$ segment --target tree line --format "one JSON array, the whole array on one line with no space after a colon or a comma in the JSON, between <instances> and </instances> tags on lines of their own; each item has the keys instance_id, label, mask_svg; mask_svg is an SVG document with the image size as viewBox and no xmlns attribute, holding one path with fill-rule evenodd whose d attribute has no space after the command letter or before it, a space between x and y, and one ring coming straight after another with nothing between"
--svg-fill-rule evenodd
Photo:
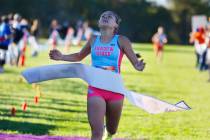
<instances>
[{"instance_id":1,"label":"tree line","mask_svg":"<svg viewBox=\"0 0 210 140\"><path fill-rule=\"evenodd\" d=\"M41 23L40 27L42 32L41 31L41 36L46 37L50 23L52 19L56 19L62 23L67 21L71 23L69 24L75 25L77 20L88 20L91 26L95 29L97 29L97 21L101 13L106 10L112 10L116 12L122 19L120 27L120 33L125 35L129 37L132 41L139 42L149 42L153 33L156 32L157 27L161 25L164 27L169 39L169 43L184 44L188 44L189 33L191 30L191 16L195 14L202 14L210 16L210 4L209 0L169 0L170 6L166 8L162 6L158 6L152 3L145 0L29 0L1 0L0 9L0 15L12 13L20 13L24 17L28 19L38 18Z\"/></svg>"}]
</instances>

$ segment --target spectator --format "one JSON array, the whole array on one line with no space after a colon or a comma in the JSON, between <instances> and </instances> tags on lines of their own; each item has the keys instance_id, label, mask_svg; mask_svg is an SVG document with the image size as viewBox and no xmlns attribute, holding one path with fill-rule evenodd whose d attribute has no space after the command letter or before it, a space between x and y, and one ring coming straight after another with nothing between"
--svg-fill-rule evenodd
<instances>
[{"instance_id":1,"label":"spectator","mask_svg":"<svg viewBox=\"0 0 210 140\"><path fill-rule=\"evenodd\" d=\"M2 21L0 25L0 73L3 73L4 71L3 66L5 65L6 59L6 52L8 49L9 43L10 45L11 37L11 33L12 35L11 30L9 25L9 21L7 16L2 16L1 21Z\"/></svg>"}]
</instances>

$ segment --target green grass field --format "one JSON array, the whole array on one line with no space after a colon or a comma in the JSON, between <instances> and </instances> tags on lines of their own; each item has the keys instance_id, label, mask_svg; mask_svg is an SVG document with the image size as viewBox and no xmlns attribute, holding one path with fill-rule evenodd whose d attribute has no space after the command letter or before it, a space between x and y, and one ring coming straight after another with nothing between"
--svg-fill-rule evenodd
<instances>
[{"instance_id":1,"label":"green grass field","mask_svg":"<svg viewBox=\"0 0 210 140\"><path fill-rule=\"evenodd\" d=\"M147 64L144 72L139 72L134 69L126 57L124 56L122 64L122 74L126 87L131 90L153 96L170 102L175 103L183 99L193 108L190 111L166 113L155 115L149 114L133 106L126 100L124 104L124 107L118 131L115 137L122 138L160 140L205 140L210 139L210 84L206 82L208 78L208 72L200 72L195 69L195 61L193 48L188 46L180 46L170 45L165 48L164 60L161 64L156 62L151 44L134 44L134 49L142 55ZM81 80L77 79L64 79L44 82L40 84L42 93L39 104L34 104L34 96L37 94L35 89L29 84L20 81L20 72L26 68L48 64L63 63L53 61L48 59L48 52L44 51L36 58L32 58L28 56L25 68L18 68L6 66L6 72L0 75L0 133L24 133L38 135L50 134L48 135L90 136L90 128L87 120L86 105L87 84ZM22 112L21 105L25 99L28 104L27 112ZM16 116L11 117L10 112L12 106L17 108ZM82 62L90 65L90 56ZM73 47L70 52L78 51L80 48Z\"/></svg>"}]
</instances>

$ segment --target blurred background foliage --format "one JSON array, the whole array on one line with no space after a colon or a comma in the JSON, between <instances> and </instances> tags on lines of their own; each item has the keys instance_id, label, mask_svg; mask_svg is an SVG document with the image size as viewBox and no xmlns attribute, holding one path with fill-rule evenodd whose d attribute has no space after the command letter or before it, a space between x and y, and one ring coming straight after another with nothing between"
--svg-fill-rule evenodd
<instances>
[{"instance_id":1,"label":"blurred background foliage","mask_svg":"<svg viewBox=\"0 0 210 140\"><path fill-rule=\"evenodd\" d=\"M101 13L106 10L112 10L119 14L122 19L120 30L120 33L125 35L129 37L132 41L139 42L149 42L153 33L156 32L156 29L159 25L164 26L169 39L169 43L184 44L188 44L188 37L191 30L191 16L195 14L201 14L205 15L210 16L210 0L168 0L168 6L162 6L158 5L154 2L146 0L0 0L0 15L12 13L20 13L24 17L28 19L38 18L41 23L40 27L42 32L41 33L41 37L47 37L48 33L49 26L52 19L56 19L61 23L69 22L71 25L75 25L77 20L88 20L93 28L97 30L97 21Z\"/></svg>"}]
</instances>

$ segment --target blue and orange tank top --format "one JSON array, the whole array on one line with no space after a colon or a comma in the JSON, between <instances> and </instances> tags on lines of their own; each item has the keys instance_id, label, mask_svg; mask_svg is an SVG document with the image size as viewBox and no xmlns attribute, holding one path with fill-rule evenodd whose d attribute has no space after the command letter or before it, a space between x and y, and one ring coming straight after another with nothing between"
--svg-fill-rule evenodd
<instances>
[{"instance_id":1,"label":"blue and orange tank top","mask_svg":"<svg viewBox=\"0 0 210 140\"><path fill-rule=\"evenodd\" d=\"M120 48L118 41L119 35L114 35L111 41L107 43L105 43L101 42L101 36L99 35L100 36L96 36L96 38L94 42L91 47L91 56L92 66L109 70L111 70L117 73L120 73L120 69L121 63L123 57L123 53L121 49Z\"/></svg>"}]
</instances>

